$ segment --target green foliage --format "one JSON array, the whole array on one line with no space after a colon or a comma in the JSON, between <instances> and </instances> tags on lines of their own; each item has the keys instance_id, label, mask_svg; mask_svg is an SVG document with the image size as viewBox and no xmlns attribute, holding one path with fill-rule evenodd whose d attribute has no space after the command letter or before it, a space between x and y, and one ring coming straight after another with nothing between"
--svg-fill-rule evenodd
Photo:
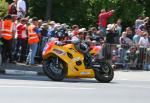
<instances>
[{"instance_id":1,"label":"green foliage","mask_svg":"<svg viewBox=\"0 0 150 103\"><path fill-rule=\"evenodd\" d=\"M45 19L46 13L47 0L28 0L29 7L28 11L30 16L33 17L35 16L42 19Z\"/></svg>"},{"instance_id":2,"label":"green foliage","mask_svg":"<svg viewBox=\"0 0 150 103\"><path fill-rule=\"evenodd\" d=\"M0 17L3 17L7 14L8 10L8 3L4 2L3 4L2 0L0 0Z\"/></svg>"},{"instance_id":3,"label":"green foliage","mask_svg":"<svg viewBox=\"0 0 150 103\"><path fill-rule=\"evenodd\" d=\"M53 10L52 15L53 15L52 19L53 19L60 22L65 22L73 24L79 24L86 27L92 26L96 26L97 21L98 17L98 15L101 9L104 8L107 10L113 9L116 11L113 17L114 18L109 19L111 23L115 21L119 18L122 18L125 25L131 25L139 14L143 14L143 6L136 1L134 0L64 0L56 0L58 1L54 1L53 6Z\"/></svg>"},{"instance_id":4,"label":"green foliage","mask_svg":"<svg viewBox=\"0 0 150 103\"><path fill-rule=\"evenodd\" d=\"M136 20L137 15L141 14L143 15L150 16L150 10L149 12L150 6L149 0L144 0L144 2L140 2L143 0L52 0L53 2L52 6L51 19L61 23L67 23L71 25L73 24L77 24L84 27L97 26L97 24L98 14L99 14L101 9L104 8L107 10L109 10L113 9L116 11L113 17L110 19L109 20L110 23L115 22L118 18L122 18L123 20L123 24L125 24L125 26L129 25L129 26L133 25L135 18ZM40 18L45 19L46 13L47 0L28 0L29 6L29 14L31 17L36 16Z\"/></svg>"},{"instance_id":5,"label":"green foliage","mask_svg":"<svg viewBox=\"0 0 150 103\"><path fill-rule=\"evenodd\" d=\"M9 4L13 2L13 0L7 0L5 1L9 3Z\"/></svg>"}]
</instances>

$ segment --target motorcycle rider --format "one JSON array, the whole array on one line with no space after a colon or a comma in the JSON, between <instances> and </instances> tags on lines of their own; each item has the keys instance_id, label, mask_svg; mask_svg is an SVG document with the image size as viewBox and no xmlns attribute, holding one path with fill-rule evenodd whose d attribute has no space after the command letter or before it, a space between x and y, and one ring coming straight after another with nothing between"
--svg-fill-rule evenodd
<instances>
[{"instance_id":1,"label":"motorcycle rider","mask_svg":"<svg viewBox=\"0 0 150 103\"><path fill-rule=\"evenodd\" d=\"M85 31L86 33L86 29L85 28L81 28L80 30L79 28L79 32L78 35L74 35L71 39L71 42L74 43L77 50L82 53L85 54L87 53L89 48L88 49L89 43L91 41L85 41L86 35Z\"/></svg>"},{"instance_id":2,"label":"motorcycle rider","mask_svg":"<svg viewBox=\"0 0 150 103\"><path fill-rule=\"evenodd\" d=\"M78 51L84 55L84 61L87 61L84 63L88 65L85 66L90 67L91 63L91 57L89 53L89 48L90 50L89 46L91 42L92 41L85 41L87 33L86 34L86 29L84 28L83 28L79 29L79 30L78 34L77 34L73 36L72 36L71 40L67 40L65 39L69 37L68 36L66 32L65 32L61 29L56 30L55 34L56 32L56 38L57 36L58 40L53 40L55 41L57 45L62 45L72 43L76 46L75 47Z\"/></svg>"},{"instance_id":3,"label":"motorcycle rider","mask_svg":"<svg viewBox=\"0 0 150 103\"><path fill-rule=\"evenodd\" d=\"M55 34L57 39L55 39L56 44L59 45L64 45L65 44L64 41L66 41L68 38L68 32L67 27L63 26L66 24L62 25L58 28L55 30Z\"/></svg>"},{"instance_id":4,"label":"motorcycle rider","mask_svg":"<svg viewBox=\"0 0 150 103\"><path fill-rule=\"evenodd\" d=\"M86 29L85 28L81 28L80 30L79 28L79 32L78 35L74 35L71 39L71 42L74 43L75 46L78 51L84 54L84 60L87 68L90 67L91 67L92 63L91 55L90 55L89 51L90 47L89 49L91 41L89 40L90 41L85 41L86 35L87 37Z\"/></svg>"}]
</instances>

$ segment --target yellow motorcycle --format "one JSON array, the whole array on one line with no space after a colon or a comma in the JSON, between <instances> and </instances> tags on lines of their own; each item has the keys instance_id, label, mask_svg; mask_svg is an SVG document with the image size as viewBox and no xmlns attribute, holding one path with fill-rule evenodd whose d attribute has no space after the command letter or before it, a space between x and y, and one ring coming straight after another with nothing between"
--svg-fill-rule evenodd
<instances>
[{"instance_id":1,"label":"yellow motorcycle","mask_svg":"<svg viewBox=\"0 0 150 103\"><path fill-rule=\"evenodd\" d=\"M99 53L102 52L100 47L95 46L90 49L84 53L80 52L80 50L77 50L77 49L76 45L72 43L70 44L59 45L54 41L50 41L52 42L47 43L43 50L42 57L43 55L43 70L47 76L51 79L55 81L60 81L64 79L65 77L70 78L96 78L99 82L106 83L111 82L114 76L114 72L110 64L107 62L103 60L100 60L96 58Z\"/></svg>"}]
</instances>

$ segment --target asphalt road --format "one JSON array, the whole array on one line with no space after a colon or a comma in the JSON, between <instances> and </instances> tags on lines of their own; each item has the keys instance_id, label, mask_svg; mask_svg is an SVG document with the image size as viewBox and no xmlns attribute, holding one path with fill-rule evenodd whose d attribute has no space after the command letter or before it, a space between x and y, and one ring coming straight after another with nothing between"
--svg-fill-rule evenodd
<instances>
[{"instance_id":1,"label":"asphalt road","mask_svg":"<svg viewBox=\"0 0 150 103\"><path fill-rule=\"evenodd\" d=\"M110 83L99 83L94 79L66 79L63 81L59 82L55 82L48 79L47 77L43 76L18 76L4 75L0 75L0 103L149 103L150 99L150 78L147 78L150 76L150 72L115 72L115 76L114 80Z\"/></svg>"}]
</instances>

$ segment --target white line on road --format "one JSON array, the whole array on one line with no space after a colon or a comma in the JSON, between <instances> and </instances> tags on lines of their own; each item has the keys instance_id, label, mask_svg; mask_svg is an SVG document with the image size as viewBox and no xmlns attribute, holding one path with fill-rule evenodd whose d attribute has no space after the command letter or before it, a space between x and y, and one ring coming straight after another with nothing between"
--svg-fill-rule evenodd
<instances>
[{"instance_id":1,"label":"white line on road","mask_svg":"<svg viewBox=\"0 0 150 103\"><path fill-rule=\"evenodd\" d=\"M112 87L120 87L131 88L135 88L146 89L150 89L150 87L148 86L144 86L132 85L116 85Z\"/></svg>"},{"instance_id":2,"label":"white line on road","mask_svg":"<svg viewBox=\"0 0 150 103\"><path fill-rule=\"evenodd\" d=\"M125 81L131 81L144 82L150 82L150 80L142 79L144 80L139 79L141 80L129 79L115 79L113 80Z\"/></svg>"},{"instance_id":3,"label":"white line on road","mask_svg":"<svg viewBox=\"0 0 150 103\"><path fill-rule=\"evenodd\" d=\"M2 85L4 86L0 86L0 88L24 88L37 89L65 89L78 90L92 90L96 88L87 88L83 87L85 88L81 87L83 88L79 87L53 87L39 86L14 86Z\"/></svg>"},{"instance_id":4,"label":"white line on road","mask_svg":"<svg viewBox=\"0 0 150 103\"><path fill-rule=\"evenodd\" d=\"M34 89L59 89L74 90L88 90L101 89L98 87L79 87L71 86L73 87L70 86L66 87L52 86L32 86L26 85L28 86L16 85L1 85L0 88L19 88ZM150 87L147 85L143 85L145 86L141 85L143 86L135 85L117 85L119 84L115 85L111 85L103 84L105 85L101 84L101 87L114 87L119 88L117 87L124 88L135 88L146 89L150 89Z\"/></svg>"}]
</instances>

